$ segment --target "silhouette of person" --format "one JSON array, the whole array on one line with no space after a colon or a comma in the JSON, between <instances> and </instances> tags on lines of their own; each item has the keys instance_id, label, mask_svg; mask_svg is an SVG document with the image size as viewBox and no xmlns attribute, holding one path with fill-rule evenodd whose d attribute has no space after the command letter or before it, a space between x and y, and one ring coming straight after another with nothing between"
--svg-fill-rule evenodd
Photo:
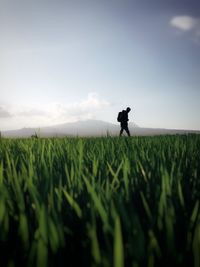
<instances>
[{"instance_id":1,"label":"silhouette of person","mask_svg":"<svg viewBox=\"0 0 200 267\"><path fill-rule=\"evenodd\" d=\"M130 132L128 128L128 123L129 119L128 118L128 114L131 110L130 106L129 108L128 106L126 110L122 110L121 115L120 123L121 125L120 136L121 136L124 130L125 130L129 137L130 137Z\"/></svg>"}]
</instances>

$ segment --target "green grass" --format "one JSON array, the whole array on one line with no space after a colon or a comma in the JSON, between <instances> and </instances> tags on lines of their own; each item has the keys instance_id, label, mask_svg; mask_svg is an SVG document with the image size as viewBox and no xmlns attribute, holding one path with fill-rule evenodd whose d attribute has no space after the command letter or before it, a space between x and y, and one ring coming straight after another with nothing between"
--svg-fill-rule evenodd
<instances>
[{"instance_id":1,"label":"green grass","mask_svg":"<svg viewBox=\"0 0 200 267\"><path fill-rule=\"evenodd\" d=\"M200 135L189 135L187 136L170 136L119 138L94 138L0 139L0 266L97 266L109 267L138 266L200 266Z\"/></svg>"}]
</instances>

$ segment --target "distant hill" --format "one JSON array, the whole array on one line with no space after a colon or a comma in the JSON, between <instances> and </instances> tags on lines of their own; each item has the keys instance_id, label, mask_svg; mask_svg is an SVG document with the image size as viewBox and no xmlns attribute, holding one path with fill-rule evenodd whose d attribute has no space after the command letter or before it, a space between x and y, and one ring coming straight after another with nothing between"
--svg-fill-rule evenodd
<instances>
[{"instance_id":1,"label":"distant hill","mask_svg":"<svg viewBox=\"0 0 200 267\"><path fill-rule=\"evenodd\" d=\"M120 125L114 124L107 122L99 120L84 120L86 121L81 121L70 123L61 124L47 127L43 127L39 129L37 128L24 128L17 130L3 131L1 136L10 137L29 137L36 133L42 137L51 137L56 136L60 137L65 136L103 136L110 135L114 136L119 134L120 129ZM182 134L195 133L200 134L200 131L185 130L167 129L147 128L143 128L139 127L134 123L130 121L129 128L132 135L154 135L177 134Z\"/></svg>"}]
</instances>

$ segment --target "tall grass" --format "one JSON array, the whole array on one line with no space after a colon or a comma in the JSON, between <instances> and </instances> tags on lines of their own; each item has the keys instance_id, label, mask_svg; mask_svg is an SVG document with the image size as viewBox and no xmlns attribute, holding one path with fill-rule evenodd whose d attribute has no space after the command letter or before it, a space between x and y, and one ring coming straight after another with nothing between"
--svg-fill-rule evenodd
<instances>
[{"instance_id":1,"label":"tall grass","mask_svg":"<svg viewBox=\"0 0 200 267\"><path fill-rule=\"evenodd\" d=\"M0 139L0 266L36 266L40 267L51 266L101 266L105 267L140 266L200 266L200 209L199 205L200 193L200 136L196 135L182 136L139 137L129 138L94 138Z\"/></svg>"}]
</instances>

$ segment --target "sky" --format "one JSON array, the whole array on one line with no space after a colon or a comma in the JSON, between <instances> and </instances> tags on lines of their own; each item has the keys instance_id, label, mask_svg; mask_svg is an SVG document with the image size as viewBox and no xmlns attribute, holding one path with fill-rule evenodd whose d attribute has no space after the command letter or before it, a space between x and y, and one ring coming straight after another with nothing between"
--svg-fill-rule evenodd
<instances>
[{"instance_id":1,"label":"sky","mask_svg":"<svg viewBox=\"0 0 200 267\"><path fill-rule=\"evenodd\" d=\"M200 0L194 0L28 0L0 0L0 130L8 130L26 127L40 127L81 120L94 119L117 123L117 115L119 111L129 106L132 110L129 114L129 120L142 127L177 129L191 129L200 130L199 116L200 112Z\"/></svg>"}]
</instances>

